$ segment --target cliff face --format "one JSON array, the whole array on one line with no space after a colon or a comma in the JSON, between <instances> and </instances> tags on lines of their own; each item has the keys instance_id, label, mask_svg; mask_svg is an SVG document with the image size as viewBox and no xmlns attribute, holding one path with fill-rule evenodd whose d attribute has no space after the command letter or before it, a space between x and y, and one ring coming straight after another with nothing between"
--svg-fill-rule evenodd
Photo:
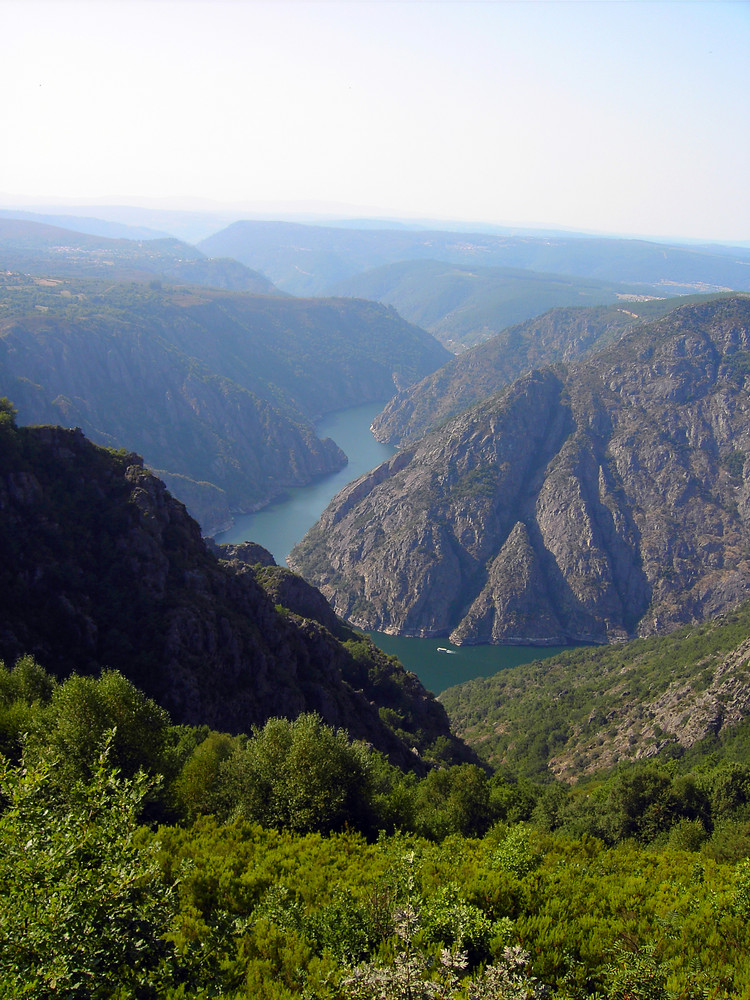
<instances>
[{"instance_id":1,"label":"cliff face","mask_svg":"<svg viewBox=\"0 0 750 1000\"><path fill-rule=\"evenodd\" d=\"M741 297L681 308L631 334L587 363L533 372L435 431L338 495L289 561L325 593L338 613L362 626L410 635L447 635L456 643L609 641L671 629L678 624L702 620L745 598L750 580L750 483L745 475L745 456L750 450L750 300Z\"/></svg>"},{"instance_id":2,"label":"cliff face","mask_svg":"<svg viewBox=\"0 0 750 1000\"><path fill-rule=\"evenodd\" d=\"M444 710L401 666L374 648L366 639L337 621L321 597L310 586L274 566L268 553L247 546L207 549L198 526L135 454L107 452L90 444L80 432L51 427L15 428L5 412L0 418L0 578L4 598L0 612L0 657L9 662L28 652L56 675L96 672L105 666L119 670L171 712L175 721L207 724L224 731L243 732L273 715L293 717L304 711L318 711L327 723L347 728L352 736L367 740L404 766L420 766L412 745L429 756L429 746L444 736L457 760L471 755L450 733ZM400 736L380 720L379 707L391 707L399 718Z\"/></svg>"},{"instance_id":3,"label":"cliff face","mask_svg":"<svg viewBox=\"0 0 750 1000\"><path fill-rule=\"evenodd\" d=\"M372 430L377 440L394 445L405 445L416 441L431 429L488 397L529 371L560 362L576 362L617 341L633 327L660 317L678 304L676 299L623 302L619 305L582 308L556 308L525 322L509 327L488 341L459 355L441 368L395 396L373 422Z\"/></svg>"}]
</instances>

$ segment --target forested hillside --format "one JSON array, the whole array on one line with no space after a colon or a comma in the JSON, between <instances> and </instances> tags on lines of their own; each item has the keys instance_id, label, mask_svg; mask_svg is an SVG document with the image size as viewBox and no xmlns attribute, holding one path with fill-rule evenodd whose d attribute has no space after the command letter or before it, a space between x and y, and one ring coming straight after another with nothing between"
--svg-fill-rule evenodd
<instances>
[{"instance_id":1,"label":"forested hillside","mask_svg":"<svg viewBox=\"0 0 750 1000\"><path fill-rule=\"evenodd\" d=\"M552 307L598 305L639 297L639 290L626 285L514 268L494 268L471 265L446 264L439 261L405 261L369 270L331 287L332 294L365 298L391 305L405 318L430 332L455 354L490 339L506 328L536 316Z\"/></svg>"},{"instance_id":2,"label":"forested hillside","mask_svg":"<svg viewBox=\"0 0 750 1000\"><path fill-rule=\"evenodd\" d=\"M537 370L433 431L339 493L288 561L324 592L338 612L362 626L406 635L447 636L457 643L500 642L555 644L586 641L603 642L668 631L682 623L703 621L744 600L749 584L746 455L750 449L747 367L750 344L750 298L736 297L678 308L652 324L641 326L589 361Z\"/></svg>"},{"instance_id":3,"label":"forested hillside","mask_svg":"<svg viewBox=\"0 0 750 1000\"><path fill-rule=\"evenodd\" d=\"M335 285L373 268L404 261L436 261L470 267L507 267L640 286L657 295L731 290L750 290L750 251L737 247L683 247L641 240L507 232L487 233L400 229L349 229L276 222L240 221L201 241L198 248L212 256L231 257L264 274L281 290L300 295L326 295Z\"/></svg>"},{"instance_id":4,"label":"forested hillside","mask_svg":"<svg viewBox=\"0 0 750 1000\"><path fill-rule=\"evenodd\" d=\"M628 760L687 757L692 748L701 747L704 755L726 745L735 760L747 759L750 713L750 606L745 604L703 624L684 627L669 635L609 646L583 648L448 689L440 697L456 729L490 765L537 779L553 776L570 781Z\"/></svg>"},{"instance_id":5,"label":"forested hillside","mask_svg":"<svg viewBox=\"0 0 750 1000\"><path fill-rule=\"evenodd\" d=\"M450 355L430 335L404 322L392 311L376 304L339 300L298 300L148 284L115 284L77 279L34 278L11 273L0 276L0 392L13 400L24 423L56 423L80 427L99 444L138 449L150 466L165 473L175 494L187 502L207 533L226 527L232 512L253 510L281 493L284 487L308 483L316 476L342 467L346 456L330 441L319 441L311 423L325 412L368 401L386 400L396 391L439 367Z\"/></svg>"},{"instance_id":6,"label":"forested hillside","mask_svg":"<svg viewBox=\"0 0 750 1000\"><path fill-rule=\"evenodd\" d=\"M12 409L5 400L0 421L0 577L4 598L0 612L0 657L10 664L29 653L57 677L116 668L171 712L176 721L208 725L231 732L248 731L271 716L293 717L305 711L318 711L324 720L368 741L403 764L416 764L413 746L426 755L468 755L450 734L444 710L396 661L379 652L366 638L338 621L320 595L289 572L273 566L270 556L251 547L214 552L201 539L199 527L136 455L96 448L79 432L52 427L26 428L14 426Z\"/></svg>"}]
</instances>

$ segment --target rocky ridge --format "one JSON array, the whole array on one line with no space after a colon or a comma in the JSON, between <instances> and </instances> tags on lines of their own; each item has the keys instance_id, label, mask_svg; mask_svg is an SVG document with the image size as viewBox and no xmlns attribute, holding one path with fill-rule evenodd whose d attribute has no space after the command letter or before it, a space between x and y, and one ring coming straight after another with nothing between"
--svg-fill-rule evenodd
<instances>
[{"instance_id":1,"label":"rocky ridge","mask_svg":"<svg viewBox=\"0 0 750 1000\"><path fill-rule=\"evenodd\" d=\"M531 372L504 390L444 424L341 492L292 555L289 563L323 591L338 613L361 626L405 635L450 636L455 643L523 643L610 642L672 629L681 623L701 621L745 599L750 581L750 486L745 459L750 450L750 298L735 297L675 309L659 321L640 327L588 362Z\"/></svg>"},{"instance_id":2,"label":"rocky ridge","mask_svg":"<svg viewBox=\"0 0 750 1000\"><path fill-rule=\"evenodd\" d=\"M397 394L375 419L372 426L373 435L383 443L402 446L415 442L430 430L495 393L522 375L550 364L575 362L593 354L618 340L637 325L660 317L684 301L672 298L622 302L613 306L554 308L525 322L509 327L490 340L458 356L433 373Z\"/></svg>"},{"instance_id":3,"label":"rocky ridge","mask_svg":"<svg viewBox=\"0 0 750 1000\"><path fill-rule=\"evenodd\" d=\"M16 428L6 403L0 414L0 579L4 596L0 617L0 658L11 663L28 652L57 676L116 668L171 712L173 720L241 733L273 716L293 717L305 711L317 711L328 724L345 728L355 737L367 740L401 766L422 768L422 761L412 748L426 756L437 739L458 761L472 756L450 733L444 710L398 662L384 655L364 637L337 620L322 597L306 583L274 565L269 553L250 545L208 549L195 522L135 454L104 450L89 443L81 432L52 427ZM381 721L380 708L399 721L395 730Z\"/></svg>"}]
</instances>

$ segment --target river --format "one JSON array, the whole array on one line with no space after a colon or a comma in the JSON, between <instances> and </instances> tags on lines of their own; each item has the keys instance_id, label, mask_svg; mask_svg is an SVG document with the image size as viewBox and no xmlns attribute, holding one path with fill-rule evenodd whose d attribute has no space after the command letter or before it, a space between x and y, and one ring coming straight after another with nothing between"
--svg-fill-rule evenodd
<instances>
[{"instance_id":1,"label":"river","mask_svg":"<svg viewBox=\"0 0 750 1000\"><path fill-rule=\"evenodd\" d=\"M306 487L288 488L286 497L251 515L238 516L232 528L216 536L217 542L232 543L251 540L269 549L279 565L284 565L291 550L317 520L334 495L348 483L391 457L396 450L376 441L368 428L385 403L369 403L327 415L315 428L320 438L331 437L349 457L349 463L339 472L326 476ZM499 646L474 646L454 647L446 640L397 637L371 632L372 639L384 652L398 657L407 669L413 671L427 688L437 694L448 687L476 677L489 676L503 669L553 655L565 647ZM454 652L438 652L439 646Z\"/></svg>"}]
</instances>

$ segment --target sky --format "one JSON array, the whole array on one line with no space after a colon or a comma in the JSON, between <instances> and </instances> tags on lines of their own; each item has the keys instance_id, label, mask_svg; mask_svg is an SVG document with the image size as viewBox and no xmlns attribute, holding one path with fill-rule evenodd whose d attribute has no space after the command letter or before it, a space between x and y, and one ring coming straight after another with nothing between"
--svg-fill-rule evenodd
<instances>
[{"instance_id":1,"label":"sky","mask_svg":"<svg viewBox=\"0 0 750 1000\"><path fill-rule=\"evenodd\" d=\"M0 71L0 204L95 203L244 208L250 213L305 208L332 215L405 217L564 228L594 232L734 241L750 241L750 3L688 0L668 3L631 0L476 2L469 0L271 0L0 0L0 35L4 40Z\"/></svg>"}]
</instances>

